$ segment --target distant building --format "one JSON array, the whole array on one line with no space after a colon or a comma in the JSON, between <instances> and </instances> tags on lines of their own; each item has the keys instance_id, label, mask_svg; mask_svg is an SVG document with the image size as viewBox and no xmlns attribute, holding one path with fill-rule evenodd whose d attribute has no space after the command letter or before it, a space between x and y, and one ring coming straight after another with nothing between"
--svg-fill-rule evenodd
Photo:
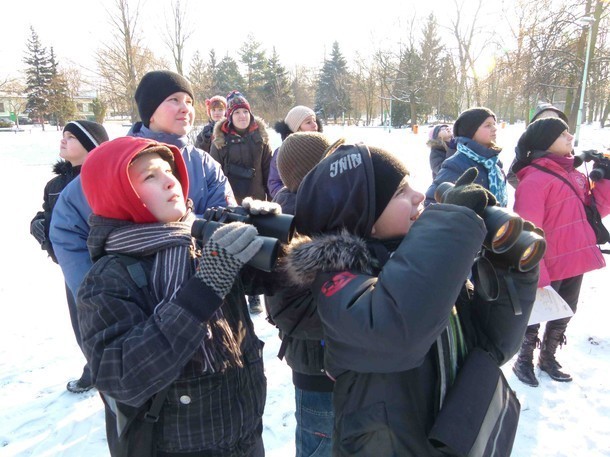
<instances>
[{"instance_id":1,"label":"distant building","mask_svg":"<svg viewBox=\"0 0 610 457\"><path fill-rule=\"evenodd\" d=\"M27 98L25 94L12 93L4 91L0 91L0 118L10 119L15 122L17 117L20 117L20 123L24 123L21 120L28 117L26 112ZM88 119L93 120L94 114L92 104L94 99L96 98L94 93L84 93L76 96L73 100L75 104L76 110L75 118L79 119Z\"/></svg>"}]
</instances>

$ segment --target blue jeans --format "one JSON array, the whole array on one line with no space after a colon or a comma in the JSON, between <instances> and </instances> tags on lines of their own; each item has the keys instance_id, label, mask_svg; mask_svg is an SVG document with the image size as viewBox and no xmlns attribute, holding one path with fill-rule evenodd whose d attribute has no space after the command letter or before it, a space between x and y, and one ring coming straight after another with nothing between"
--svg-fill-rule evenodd
<instances>
[{"instance_id":1,"label":"blue jeans","mask_svg":"<svg viewBox=\"0 0 610 457\"><path fill-rule=\"evenodd\" d=\"M296 457L330 457L332 453L332 443L331 439L332 435L334 419L334 414L332 404L332 392L319 392L303 390L295 387L295 398L296 408L295 412L296 422L295 444L296 450Z\"/></svg>"}]
</instances>

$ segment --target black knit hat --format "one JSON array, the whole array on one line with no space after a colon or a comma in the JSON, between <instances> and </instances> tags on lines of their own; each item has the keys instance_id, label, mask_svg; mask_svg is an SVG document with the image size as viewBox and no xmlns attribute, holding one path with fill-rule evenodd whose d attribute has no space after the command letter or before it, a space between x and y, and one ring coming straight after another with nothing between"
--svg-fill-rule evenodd
<instances>
[{"instance_id":1,"label":"black knit hat","mask_svg":"<svg viewBox=\"0 0 610 457\"><path fill-rule=\"evenodd\" d=\"M75 120L67 123L62 131L67 131L76 137L84 148L89 152L102 143L109 140L109 137L104 127L100 124L95 122L84 120Z\"/></svg>"},{"instance_id":2,"label":"black knit hat","mask_svg":"<svg viewBox=\"0 0 610 457\"><path fill-rule=\"evenodd\" d=\"M373 167L375 196L375 221L378 219L394 195L405 176L409 174L408 170L405 165L392 154L380 148L369 146L370 155Z\"/></svg>"},{"instance_id":3,"label":"black knit hat","mask_svg":"<svg viewBox=\"0 0 610 457\"><path fill-rule=\"evenodd\" d=\"M568 125L561 119L557 118L542 118L531 123L527 128L518 141L516 151L517 160L521 162L531 162L531 152L538 151L546 151L564 131L568 129Z\"/></svg>"},{"instance_id":4,"label":"black knit hat","mask_svg":"<svg viewBox=\"0 0 610 457\"><path fill-rule=\"evenodd\" d=\"M177 73L164 70L149 72L143 76L135 92L135 99L142 122L148 128L152 116L160 104L170 95L177 92L184 92L194 99L193 90L190 82L185 78Z\"/></svg>"},{"instance_id":5,"label":"black knit hat","mask_svg":"<svg viewBox=\"0 0 610 457\"><path fill-rule=\"evenodd\" d=\"M453 128L454 136L456 137L460 136L472 139L478 129L488 117L493 117L496 121L496 116L492 111L485 107L475 107L462 112L454 123Z\"/></svg>"}]
</instances>

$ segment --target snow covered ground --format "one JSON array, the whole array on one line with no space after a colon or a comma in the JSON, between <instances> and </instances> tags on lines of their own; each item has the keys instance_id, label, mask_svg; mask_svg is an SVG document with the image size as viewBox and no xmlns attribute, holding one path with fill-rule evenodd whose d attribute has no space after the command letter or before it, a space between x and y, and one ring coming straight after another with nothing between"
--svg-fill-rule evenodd
<instances>
[{"instance_id":1,"label":"snow covered ground","mask_svg":"<svg viewBox=\"0 0 610 457\"><path fill-rule=\"evenodd\" d=\"M0 198L0 251L2 266L0 270L0 402L0 457L17 456L55 457L107 457L102 404L95 390L79 396L65 391L65 382L80 374L84 359L75 342L66 305L61 271L39 248L29 233L29 222L41 205L44 185L51 177L51 166L57 157L60 133L50 126L44 133L37 127L25 126L26 131L18 133L0 132L0 159L3 166L4 197ZM511 372L510 363L503 367L508 380L519 396L522 412L513 457L610 456L610 318L610 273L605 269L585 275L578 312L568 327L568 344L557 356L575 380L571 383L555 383L542 373L539 388L530 388L520 383ZM253 318L259 335L265 342L265 359L268 382L268 395L264 421L264 438L268 457L293 456L294 406L290 369L276 357L280 345L276 330L266 322L262 315ZM385 148L397 154L411 168L413 186L424 192L431 180L428 162L427 127L421 126L418 135L406 130L327 126L324 131L332 141L342 135L350 141L361 141ZM581 130L581 149L597 148L607 150L610 146L610 130L586 125ZM525 126L519 123L499 130L498 143L505 148L501 156L506 167L511 162L514 146ZM107 124L111 138L123 135L127 129L118 124ZM274 146L279 145L279 137L272 133Z\"/></svg>"}]
</instances>

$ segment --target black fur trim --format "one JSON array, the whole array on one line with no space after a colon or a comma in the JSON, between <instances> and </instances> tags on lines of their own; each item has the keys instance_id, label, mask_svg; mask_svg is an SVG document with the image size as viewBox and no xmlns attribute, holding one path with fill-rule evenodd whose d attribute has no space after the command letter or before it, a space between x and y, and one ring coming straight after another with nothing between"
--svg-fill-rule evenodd
<instances>
[{"instance_id":1,"label":"black fur trim","mask_svg":"<svg viewBox=\"0 0 610 457\"><path fill-rule=\"evenodd\" d=\"M287 248L282 267L292 284L303 287L311 285L319 272L330 272L350 270L360 272L364 274L373 274L372 257L364 239L350 234L346 229L334 234L327 234L311 238L303 236L294 239Z\"/></svg>"}]
</instances>

